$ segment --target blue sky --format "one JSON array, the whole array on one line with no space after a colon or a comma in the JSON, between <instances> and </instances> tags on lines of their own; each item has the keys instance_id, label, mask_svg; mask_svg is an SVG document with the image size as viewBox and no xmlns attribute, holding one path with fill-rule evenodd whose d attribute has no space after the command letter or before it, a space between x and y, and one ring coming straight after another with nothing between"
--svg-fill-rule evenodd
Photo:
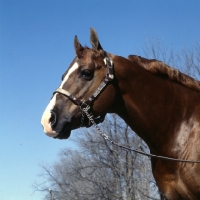
<instances>
[{"instance_id":1,"label":"blue sky","mask_svg":"<svg viewBox=\"0 0 200 200\"><path fill-rule=\"evenodd\" d=\"M82 45L89 45L89 27L95 28L98 33L100 41L105 50L114 54L125 56L142 53L145 41L153 37L161 38L165 44L173 48L178 49L190 47L200 40L200 1L196 0L128 0L124 1L112 0L105 1L91 0L80 1L74 0L73 1L63 0L54 1L50 0L0 0L0 112L0 200L41 200L43 195L37 192L33 194L33 190L31 186L35 181L42 180L37 176L42 172L39 163L51 163L58 158L58 153L62 148L67 147L76 148L70 140L55 140L46 136L43 132L40 122L41 116L50 98L52 93L59 85L61 80L61 76L75 56L73 46L74 35L77 34ZM81 134L81 130L72 132L72 139L75 134Z\"/></svg>"}]
</instances>

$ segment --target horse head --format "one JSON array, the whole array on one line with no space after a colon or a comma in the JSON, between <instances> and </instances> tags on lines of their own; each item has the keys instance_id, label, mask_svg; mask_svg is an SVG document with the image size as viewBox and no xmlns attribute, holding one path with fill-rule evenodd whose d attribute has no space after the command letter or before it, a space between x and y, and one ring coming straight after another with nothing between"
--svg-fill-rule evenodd
<instances>
[{"instance_id":1,"label":"horse head","mask_svg":"<svg viewBox=\"0 0 200 200\"><path fill-rule=\"evenodd\" d=\"M98 38L97 34L94 29L90 29L90 41L92 45L92 49L87 47L83 47L78 40L77 36L75 36L74 41L74 47L76 56L70 65L67 71L63 74L61 83L58 89L54 93L46 109L43 114L41 122L45 133L49 136L60 139L69 138L71 130L73 130L82 126L88 127L92 125L87 118L83 118L83 114L82 109L84 106L89 105L90 111L94 117L97 123L101 122L103 118L110 108L115 100L115 88L111 81L109 81L113 79L113 72L111 68L108 64L111 65L109 60L106 60L107 54L102 48Z\"/></svg>"}]
</instances>

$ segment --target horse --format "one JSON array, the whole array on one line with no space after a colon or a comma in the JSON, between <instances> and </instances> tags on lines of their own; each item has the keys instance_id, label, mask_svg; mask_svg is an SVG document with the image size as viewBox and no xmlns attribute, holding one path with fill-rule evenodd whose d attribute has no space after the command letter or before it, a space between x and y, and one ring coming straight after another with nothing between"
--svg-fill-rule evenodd
<instances>
[{"instance_id":1,"label":"horse","mask_svg":"<svg viewBox=\"0 0 200 200\"><path fill-rule=\"evenodd\" d=\"M74 39L74 47L76 55L69 67L62 77L62 81L60 85L53 95L43 114L41 121L44 131L48 136L60 139L66 139L70 136L71 130L77 129L81 126L88 127L92 125L83 111L84 108L90 112L93 120L97 124L103 121L104 117L107 113L116 113L130 126L132 130L146 142L152 154L185 160L200 160L200 82L188 76L158 60L151 60L134 55L131 55L127 58L109 53L102 48L95 30L90 28L90 41L93 47L82 46L76 35ZM152 170L155 180L165 199L170 200L200 200L200 164L196 163L175 162L168 160L163 160L155 157L151 158Z\"/></svg>"}]
</instances>

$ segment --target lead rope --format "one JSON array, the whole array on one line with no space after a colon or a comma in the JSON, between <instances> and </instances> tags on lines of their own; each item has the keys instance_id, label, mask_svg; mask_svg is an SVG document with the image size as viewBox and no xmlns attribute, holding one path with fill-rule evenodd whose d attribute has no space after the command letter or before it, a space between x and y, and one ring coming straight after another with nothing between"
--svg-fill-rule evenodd
<instances>
[{"instance_id":1,"label":"lead rope","mask_svg":"<svg viewBox=\"0 0 200 200\"><path fill-rule=\"evenodd\" d=\"M90 121L94 126L99 134L107 141L108 141L112 144L126 150L132 151L146 156L155 158L165 160L180 162L191 163L200 163L200 161L188 160L184 160L178 159L162 156L160 156L152 154L146 153L142 151L135 149L124 146L117 143L112 140L105 134L101 131L100 127L96 124L94 120L93 115L89 114L88 109L89 111L90 107L88 104L85 108L80 107L81 110L83 111Z\"/></svg>"},{"instance_id":2,"label":"lead rope","mask_svg":"<svg viewBox=\"0 0 200 200\"><path fill-rule=\"evenodd\" d=\"M87 107L83 108L80 109L83 111L90 121L94 126L97 130L100 135L106 140L107 140L112 143L113 143L113 141L109 139L109 137L101 131L100 127L98 126L94 120L93 116L92 115L88 113L88 111L90 108L90 107L88 104Z\"/></svg>"}]
</instances>

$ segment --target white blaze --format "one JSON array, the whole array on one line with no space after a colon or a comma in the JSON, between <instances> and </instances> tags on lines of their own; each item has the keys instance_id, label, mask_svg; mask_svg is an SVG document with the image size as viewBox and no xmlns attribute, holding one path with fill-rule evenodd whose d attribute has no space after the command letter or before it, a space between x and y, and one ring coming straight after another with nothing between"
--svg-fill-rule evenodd
<instances>
[{"instance_id":1,"label":"white blaze","mask_svg":"<svg viewBox=\"0 0 200 200\"><path fill-rule=\"evenodd\" d=\"M76 61L72 67L71 67L66 75L61 83L60 88L63 88L64 84L65 84L69 77L78 67L78 63Z\"/></svg>"},{"instance_id":2,"label":"white blaze","mask_svg":"<svg viewBox=\"0 0 200 200\"><path fill-rule=\"evenodd\" d=\"M52 129L50 122L51 114L50 112L54 107L56 103L56 100L57 92L52 98L46 108L43 114L41 121L41 123L44 129L44 132L49 136L54 137L58 135L58 133L57 133L53 130ZM60 87L58 88L63 88L64 85L67 81L69 77L78 67L78 63L76 62L75 62L72 67L71 67L61 83Z\"/></svg>"}]
</instances>

